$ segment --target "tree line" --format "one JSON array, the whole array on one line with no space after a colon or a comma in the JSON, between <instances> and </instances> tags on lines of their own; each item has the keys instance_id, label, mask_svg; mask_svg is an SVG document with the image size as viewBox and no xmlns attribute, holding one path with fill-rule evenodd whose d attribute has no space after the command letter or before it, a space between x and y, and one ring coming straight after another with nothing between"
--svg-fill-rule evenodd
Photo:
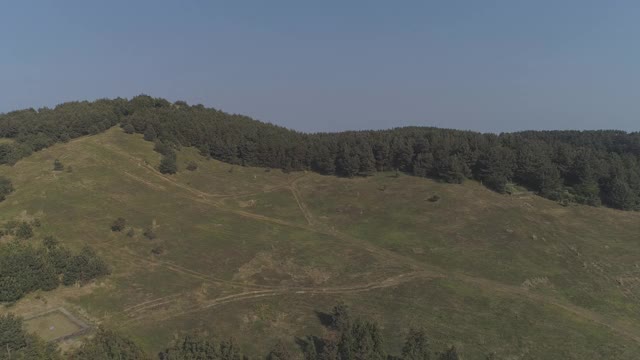
<instances>
[{"instance_id":1,"label":"tree line","mask_svg":"<svg viewBox=\"0 0 640 360\"><path fill-rule=\"evenodd\" d=\"M241 347L232 339L218 340L202 333L190 333L177 338L162 351L155 356L148 355L131 339L117 332L103 328L98 328L94 335L75 350L62 354L51 344L46 344L34 336L26 333L22 326L22 319L11 314L0 316L0 359L28 359L59 360L63 358L73 360L183 360L187 359L210 360L247 360L251 359L284 360L304 359L309 360L459 360L461 356L454 346L435 350L424 329L409 329L399 354L389 354L385 349L385 341L378 325L371 321L352 317L349 308L342 304L335 306L330 314L324 314L330 320L325 325L329 328L325 339L310 335L302 339L296 339L297 348L280 341L276 342L271 350L263 356L251 357L243 353ZM486 359L496 359L494 354L488 354Z\"/></svg>"},{"instance_id":2,"label":"tree line","mask_svg":"<svg viewBox=\"0 0 640 360\"><path fill-rule=\"evenodd\" d=\"M609 130L593 131L530 131L496 134L425 127L409 127L375 131L351 131L336 133L302 133L242 116L198 105L191 106L183 101L172 102L140 94L130 100L121 99L66 103L51 109L28 109L0 115L0 137L13 138L16 142L0 144L0 163L12 164L22 157L57 142L63 142L79 136L99 133L119 122L126 132L144 134L145 139L159 143L156 150L163 154L160 171L170 174L177 171L175 149L181 146L196 146L203 155L234 164L293 170L311 170L322 174L351 177L364 176L383 171L395 171L457 184L469 178L477 180L499 193L512 192L516 184L544 197L566 203L578 203L596 206L601 205L627 210L640 209L640 133Z\"/></svg>"},{"instance_id":3,"label":"tree line","mask_svg":"<svg viewBox=\"0 0 640 360\"><path fill-rule=\"evenodd\" d=\"M61 284L65 285L84 284L94 279L110 273L109 267L90 247L86 246L76 253L61 245L55 238L48 236L43 239L41 246L34 246L21 240L21 238L0 245L0 302L14 302L31 292L38 290L48 291L56 288ZM26 229L22 224L17 227L16 232L22 227Z\"/></svg>"}]
</instances>

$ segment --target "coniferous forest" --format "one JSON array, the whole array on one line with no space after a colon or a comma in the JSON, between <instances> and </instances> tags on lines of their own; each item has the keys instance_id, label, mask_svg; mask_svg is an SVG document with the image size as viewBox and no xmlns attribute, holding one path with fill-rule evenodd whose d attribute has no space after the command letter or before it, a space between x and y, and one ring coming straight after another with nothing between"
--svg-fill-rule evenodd
<instances>
[{"instance_id":1,"label":"coniferous forest","mask_svg":"<svg viewBox=\"0 0 640 360\"><path fill-rule=\"evenodd\" d=\"M597 206L601 205L626 210L640 209L640 134L611 130L587 131L531 131L497 134L425 127L408 127L385 130L332 133L301 133L239 115L227 113L199 105L191 106L182 101L173 102L140 94L131 100L119 99L64 103L54 108L28 109L0 115L0 137L16 140L0 143L0 164L13 164L21 158L51 145L81 136L99 133L119 123L127 133L143 133L146 140L156 142L156 150L164 155L159 171L170 174L177 171L175 149L181 146L196 146L203 155L234 164L282 169L286 171L309 170L323 174L348 177L369 175L375 172L392 171L454 183L474 178L496 192L510 193L517 185L563 204L579 203Z\"/></svg>"}]
</instances>

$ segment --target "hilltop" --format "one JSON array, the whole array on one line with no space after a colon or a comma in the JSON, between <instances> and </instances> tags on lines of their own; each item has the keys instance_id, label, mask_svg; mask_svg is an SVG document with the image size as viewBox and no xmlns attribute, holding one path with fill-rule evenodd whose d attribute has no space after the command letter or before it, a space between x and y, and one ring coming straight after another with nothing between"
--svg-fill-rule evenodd
<instances>
[{"instance_id":1,"label":"hilltop","mask_svg":"<svg viewBox=\"0 0 640 360\"><path fill-rule=\"evenodd\" d=\"M329 312L334 304L344 301L356 314L379 322L389 350L398 351L409 327L424 327L436 349L453 344L470 360L494 351L501 358L634 359L640 351L637 233L640 213L586 206L565 206L515 186L509 195L499 194L474 181L453 184L382 169L361 177L348 178L322 175L293 166L284 170L221 162L181 139L171 142L164 134L166 126L155 126L156 138L179 145L160 155L153 141L144 141L141 127L130 118L135 130L130 134L115 126L115 117L92 135L79 133L15 159L15 165L0 165L0 174L12 181L14 190L0 205L3 221L39 219L32 241L51 234L75 251L88 244L110 265L111 274L83 287L61 287L53 291L32 293L4 311L28 316L62 307L94 325L99 324L126 334L152 355L163 349L178 334L197 329L224 336L233 336L249 354L263 354L279 339L295 349L295 338L311 334L321 336L327 332L316 313ZM175 161L176 174L163 174L157 169L169 153ZM111 231L117 218L126 220L125 231ZM82 337L64 341L63 347L73 347ZM65 170L54 171L56 158Z\"/></svg>"},{"instance_id":2,"label":"hilltop","mask_svg":"<svg viewBox=\"0 0 640 360\"><path fill-rule=\"evenodd\" d=\"M273 168L288 171L310 170L320 174L346 177L367 176L381 172L392 171L454 183L475 179L498 193L512 193L521 187L566 205L573 204L601 205L626 210L640 210L640 133L628 133L620 131L528 131L515 133L491 134L424 127L410 127L387 130L308 134L297 132L242 116L180 101L173 102L144 95L130 99L103 99L92 102L72 102L59 105L53 109L28 109L0 115L0 136L10 140L0 143L0 164L14 164L18 159L57 143L63 143L80 136L100 133L119 123L127 133L143 133L146 140L158 142L156 150L164 155L159 169L164 173L175 173L175 147L196 147L202 155L232 164Z\"/></svg>"}]
</instances>

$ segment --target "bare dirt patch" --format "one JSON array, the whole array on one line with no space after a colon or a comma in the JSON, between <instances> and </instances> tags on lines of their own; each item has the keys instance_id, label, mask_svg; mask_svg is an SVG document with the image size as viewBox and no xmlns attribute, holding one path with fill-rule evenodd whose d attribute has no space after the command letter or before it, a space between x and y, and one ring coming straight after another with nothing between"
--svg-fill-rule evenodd
<instances>
[{"instance_id":1,"label":"bare dirt patch","mask_svg":"<svg viewBox=\"0 0 640 360\"><path fill-rule=\"evenodd\" d=\"M249 200L245 201L238 201L238 206L241 208L255 208L257 204L257 201L255 200Z\"/></svg>"}]
</instances>

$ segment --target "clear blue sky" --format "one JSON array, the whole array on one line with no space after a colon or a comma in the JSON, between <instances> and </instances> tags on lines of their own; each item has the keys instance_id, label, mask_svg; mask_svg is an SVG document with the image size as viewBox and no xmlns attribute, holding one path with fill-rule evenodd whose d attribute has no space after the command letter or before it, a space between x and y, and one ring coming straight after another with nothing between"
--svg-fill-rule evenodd
<instances>
[{"instance_id":1,"label":"clear blue sky","mask_svg":"<svg viewBox=\"0 0 640 360\"><path fill-rule=\"evenodd\" d=\"M611 128L640 131L640 2L571 0L439 1L306 1L302 0L222 1L91 1L20 1L4 2L0 10L0 112L29 107L51 106L69 100L133 96L140 93L211 106L300 130L322 131L420 125L491 131L508 131L526 129L578 129Z\"/></svg>"}]
</instances>

